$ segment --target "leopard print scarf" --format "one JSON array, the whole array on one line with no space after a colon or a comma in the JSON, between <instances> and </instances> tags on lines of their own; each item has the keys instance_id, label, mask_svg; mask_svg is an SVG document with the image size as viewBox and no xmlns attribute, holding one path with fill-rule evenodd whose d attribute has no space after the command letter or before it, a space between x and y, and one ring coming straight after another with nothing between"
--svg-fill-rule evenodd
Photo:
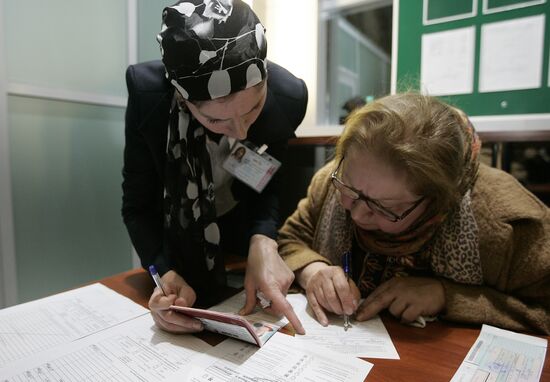
<instances>
[{"instance_id":1,"label":"leopard print scarf","mask_svg":"<svg viewBox=\"0 0 550 382\"><path fill-rule=\"evenodd\" d=\"M375 289L377 285L395 276L414 274L418 275L434 273L462 283L478 285L482 283L482 276L478 240L478 227L471 207L470 190L475 181L479 164L479 155L481 143L471 123L464 113L457 109L466 131L466 169L460 182L459 187L464 196L458 206L448 214L442 213L420 221L405 232L396 235L388 234L378 231L364 231L357 227L354 228L355 239L365 254L359 279L359 287L363 295L367 295Z\"/></svg>"},{"instance_id":2,"label":"leopard print scarf","mask_svg":"<svg viewBox=\"0 0 550 382\"><path fill-rule=\"evenodd\" d=\"M398 255L393 251L400 247L392 246L392 254L372 250L364 245L359 238L355 237L364 253L362 268L359 278L359 288L363 296L370 294L378 285L396 276L414 275L418 276L436 274L461 283L476 285L481 285L483 281L478 242L478 228L472 211L469 191L463 198L459 207L451 216L445 218L438 224L432 224L433 229L428 229L429 235L425 233L412 243L406 243L401 249L406 250Z\"/></svg>"}]
</instances>

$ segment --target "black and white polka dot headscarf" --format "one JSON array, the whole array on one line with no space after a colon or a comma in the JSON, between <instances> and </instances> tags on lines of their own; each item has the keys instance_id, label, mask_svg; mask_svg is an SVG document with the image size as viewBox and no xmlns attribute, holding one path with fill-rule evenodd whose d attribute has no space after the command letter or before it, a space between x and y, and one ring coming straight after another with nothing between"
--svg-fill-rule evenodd
<instances>
[{"instance_id":1,"label":"black and white polka dot headscarf","mask_svg":"<svg viewBox=\"0 0 550 382\"><path fill-rule=\"evenodd\" d=\"M162 30L158 37L160 44L167 77L177 90L177 94L189 101L204 101L219 98L246 89L263 81L266 76L265 57L267 48L263 27L251 9L240 0L189 0L164 9ZM170 113L166 152L164 200L165 233L172 261L178 270L193 269L195 276L203 281L214 278L217 283L223 283L223 263L219 247L220 236L215 205L214 181L210 156L206 146L206 130L175 94Z\"/></svg>"},{"instance_id":2,"label":"black and white polka dot headscarf","mask_svg":"<svg viewBox=\"0 0 550 382\"><path fill-rule=\"evenodd\" d=\"M261 82L266 76L266 60L267 45L264 33L264 28L255 14L248 5L240 0L188 0L179 2L163 10L163 23L161 31L157 38L168 78L182 96L189 101L209 100L222 97L253 86Z\"/></svg>"}]
</instances>

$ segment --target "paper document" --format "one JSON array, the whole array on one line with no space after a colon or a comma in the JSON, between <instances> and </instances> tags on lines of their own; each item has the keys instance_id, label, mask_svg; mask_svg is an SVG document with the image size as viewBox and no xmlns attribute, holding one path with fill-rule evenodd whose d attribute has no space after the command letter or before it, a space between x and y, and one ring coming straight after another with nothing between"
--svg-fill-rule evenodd
<instances>
[{"instance_id":1,"label":"paper document","mask_svg":"<svg viewBox=\"0 0 550 382\"><path fill-rule=\"evenodd\" d=\"M329 321L329 325L325 327L318 323L311 309L308 309L306 296L302 294L288 294L287 298L304 326L306 332L306 336L295 336L296 341L300 341L314 347L324 347L344 355L350 356L372 358L399 359L399 356L384 325L379 317L363 322L352 321L352 327L345 332L343 328L343 318L333 315L328 315Z\"/></svg>"},{"instance_id":2,"label":"paper document","mask_svg":"<svg viewBox=\"0 0 550 382\"><path fill-rule=\"evenodd\" d=\"M148 310L99 283L88 286L8 308L0 310L0 374L4 374L3 369L11 362L18 360L35 353L62 345L141 315L146 314Z\"/></svg>"},{"instance_id":3,"label":"paper document","mask_svg":"<svg viewBox=\"0 0 550 382\"><path fill-rule=\"evenodd\" d=\"M55 345L32 348L27 355L11 361L0 370L0 382L72 381L169 382L183 381L206 382L261 381L299 381L332 382L363 381L372 368L372 364L346 354L336 352L298 340L306 336L294 337L279 333L271 334L271 339L260 348L255 345L231 339L226 340L214 347L192 335L177 335L165 332L157 327L147 309L138 306L102 285L94 285L15 307L3 311L2 325L8 325L9 321L37 316L45 327L51 327L63 334L64 340ZM244 292L213 308L224 312L211 314L226 316L240 309L244 302ZM286 319L277 318L258 310L253 315L247 316L253 322L269 322L273 325L285 325ZM40 328L40 323L36 322L35 327Z\"/></svg>"},{"instance_id":4,"label":"paper document","mask_svg":"<svg viewBox=\"0 0 550 382\"><path fill-rule=\"evenodd\" d=\"M295 338L281 333L276 333L263 348L230 339L219 344L205 355L195 358L191 367L183 380L194 382L221 382L244 381L280 382L300 381L305 382L363 382L373 365L366 361L333 352L329 350L310 346L295 342Z\"/></svg>"},{"instance_id":5,"label":"paper document","mask_svg":"<svg viewBox=\"0 0 550 382\"><path fill-rule=\"evenodd\" d=\"M479 92L508 91L513 90L538 88L542 86L545 24L545 14L504 21L482 24L481 29L479 81Z\"/></svg>"},{"instance_id":6,"label":"paper document","mask_svg":"<svg viewBox=\"0 0 550 382\"><path fill-rule=\"evenodd\" d=\"M9 368L2 370L1 382L71 381L79 382L88 381L132 382L183 381L182 376L189 367L192 360L213 347L193 335L172 335L161 330L154 324L152 316L148 314L103 331L29 358L19 361Z\"/></svg>"},{"instance_id":7,"label":"paper document","mask_svg":"<svg viewBox=\"0 0 550 382\"><path fill-rule=\"evenodd\" d=\"M254 344L261 347L268 341L273 334L289 322L286 318L273 316L256 307L252 314L245 316L238 315L239 310L243 307L246 299L245 290L218 304L212 307L207 310L184 307L172 306L171 309L194 318L198 319L203 323L205 330L211 331Z\"/></svg>"},{"instance_id":8,"label":"paper document","mask_svg":"<svg viewBox=\"0 0 550 382\"><path fill-rule=\"evenodd\" d=\"M504 381L511 382L517 381L528 382L539 382L545 360L547 345L546 339L516 333L487 325L483 325L481 332L479 336L450 382Z\"/></svg>"},{"instance_id":9,"label":"paper document","mask_svg":"<svg viewBox=\"0 0 550 382\"><path fill-rule=\"evenodd\" d=\"M251 322L245 317L232 313L226 313L209 310L191 308L187 307L171 306L171 309L177 312L201 321L205 330L217 333L254 344L258 346L262 347L276 331L280 329L280 326L270 324L266 322Z\"/></svg>"},{"instance_id":10,"label":"paper document","mask_svg":"<svg viewBox=\"0 0 550 382\"><path fill-rule=\"evenodd\" d=\"M473 92L475 53L475 27L468 27L430 33L422 35L421 44L421 68L420 79L422 92L433 96L438 95L468 94Z\"/></svg>"}]
</instances>

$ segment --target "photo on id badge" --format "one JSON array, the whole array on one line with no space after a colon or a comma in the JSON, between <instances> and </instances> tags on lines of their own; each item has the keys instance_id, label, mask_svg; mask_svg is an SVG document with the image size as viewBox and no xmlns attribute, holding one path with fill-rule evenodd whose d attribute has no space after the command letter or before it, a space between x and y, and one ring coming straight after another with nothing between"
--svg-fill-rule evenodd
<instances>
[{"instance_id":1,"label":"photo on id badge","mask_svg":"<svg viewBox=\"0 0 550 382\"><path fill-rule=\"evenodd\" d=\"M263 145L259 149L249 142L236 142L229 155L225 160L222 167L235 177L255 190L260 193L269 182L281 165L281 163L266 152L267 146Z\"/></svg>"}]
</instances>

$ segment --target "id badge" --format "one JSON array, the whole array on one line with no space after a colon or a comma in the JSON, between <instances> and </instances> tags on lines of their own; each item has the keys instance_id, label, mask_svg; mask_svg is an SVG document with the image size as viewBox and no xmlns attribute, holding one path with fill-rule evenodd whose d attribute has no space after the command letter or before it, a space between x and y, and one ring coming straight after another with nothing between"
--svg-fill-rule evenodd
<instances>
[{"instance_id":1,"label":"id badge","mask_svg":"<svg viewBox=\"0 0 550 382\"><path fill-rule=\"evenodd\" d=\"M281 162L274 158L266 152L267 144L257 149L255 147L251 148L237 141L231 152L223 164L223 168L253 189L260 193L270 181L275 173L281 167Z\"/></svg>"}]
</instances>

